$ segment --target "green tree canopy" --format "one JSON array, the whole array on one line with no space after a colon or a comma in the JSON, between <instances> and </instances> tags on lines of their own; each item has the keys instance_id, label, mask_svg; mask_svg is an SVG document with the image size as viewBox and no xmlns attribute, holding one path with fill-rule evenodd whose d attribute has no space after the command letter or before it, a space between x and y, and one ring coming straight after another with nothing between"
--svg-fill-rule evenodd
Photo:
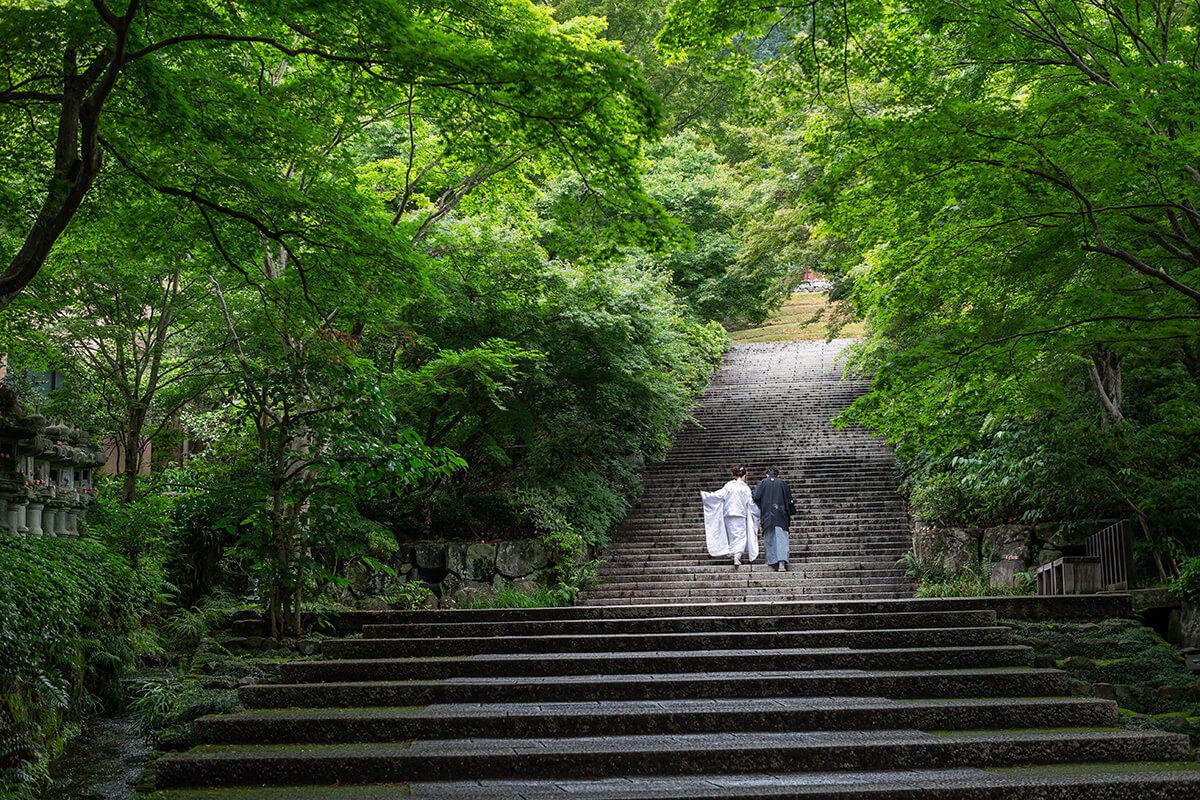
<instances>
[{"instance_id":1,"label":"green tree canopy","mask_svg":"<svg viewBox=\"0 0 1200 800\"><path fill-rule=\"evenodd\" d=\"M429 6L391 0L337 3L303 0L229 5L190 0L162 3L134 0L117 9L102 0L56 3L37 1L8 10L0 20L0 124L7 133L0 147L0 309L32 280L104 171L128 172L154 191L180 201L207 222L216 248L236 230L277 243L308 264L352 258L394 258L381 231L367 222L346 162L346 143L379 119L398 118L408 129L409 153L423 150L424 164L410 161L397 197L400 215L423 205L443 215L484 181L522 161L568 166L584 176L595 195L620 206L643 201L636 165L639 143L658 126L662 111L622 50L596 37L598 22L581 19L556 24L548 10L523 0Z\"/></svg>"}]
</instances>

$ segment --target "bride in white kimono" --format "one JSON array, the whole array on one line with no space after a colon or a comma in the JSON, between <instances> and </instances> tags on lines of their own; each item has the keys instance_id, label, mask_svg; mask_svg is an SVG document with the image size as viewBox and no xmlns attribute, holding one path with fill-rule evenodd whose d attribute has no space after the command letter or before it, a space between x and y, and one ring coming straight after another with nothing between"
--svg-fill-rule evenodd
<instances>
[{"instance_id":1,"label":"bride in white kimono","mask_svg":"<svg viewBox=\"0 0 1200 800\"><path fill-rule=\"evenodd\" d=\"M733 479L728 482L717 492L701 492L704 509L705 526L708 552L713 556L731 556L734 568L740 566L744 554L747 561L753 561L758 555L757 531L759 524L759 510L752 497L752 492L747 482L748 470L740 465L732 468Z\"/></svg>"}]
</instances>

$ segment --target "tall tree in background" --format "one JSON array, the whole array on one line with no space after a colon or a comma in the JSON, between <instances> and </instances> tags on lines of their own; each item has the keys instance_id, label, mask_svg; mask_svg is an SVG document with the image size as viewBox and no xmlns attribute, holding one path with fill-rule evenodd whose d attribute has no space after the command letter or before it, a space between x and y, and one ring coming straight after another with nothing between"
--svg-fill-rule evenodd
<instances>
[{"instance_id":1,"label":"tall tree in background","mask_svg":"<svg viewBox=\"0 0 1200 800\"><path fill-rule=\"evenodd\" d=\"M818 187L822 232L855 241L841 267L862 284L858 301L884 327L896 322L909 344L962 357L969 346L1081 326L1130 325L1152 339L1171 334L1185 342L1200 312L1200 215L1194 206L1200 191L1200 144L1191 113L1200 79L1196 42L1200 12L1188 2L992 2L847 3L844 8L817 1L776 11L740 4L675 4L661 41L667 48L719 47L740 32L783 23L798 32L773 85L792 105L819 109L808 128L815 154L827 172ZM1102 395L1113 390L1117 359L1105 354L1129 334L1092 335L1097 350L1088 354ZM953 319L952 341L933 336Z\"/></svg>"}]
</instances>

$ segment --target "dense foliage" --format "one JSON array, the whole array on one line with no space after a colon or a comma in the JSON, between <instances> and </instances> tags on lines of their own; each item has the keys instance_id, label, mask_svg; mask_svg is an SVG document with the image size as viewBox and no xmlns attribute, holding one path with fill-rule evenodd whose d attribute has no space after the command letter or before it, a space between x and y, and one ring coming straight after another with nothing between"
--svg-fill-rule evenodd
<instances>
[{"instance_id":1,"label":"dense foliage","mask_svg":"<svg viewBox=\"0 0 1200 800\"><path fill-rule=\"evenodd\" d=\"M99 542L50 539L17 540L3 536L0 541L0 645L0 789L31 784L45 765L46 746L55 739L63 720L82 713L119 707L123 699L119 680L134 656L128 638L144 603L142 584L124 558Z\"/></svg>"}]
</instances>

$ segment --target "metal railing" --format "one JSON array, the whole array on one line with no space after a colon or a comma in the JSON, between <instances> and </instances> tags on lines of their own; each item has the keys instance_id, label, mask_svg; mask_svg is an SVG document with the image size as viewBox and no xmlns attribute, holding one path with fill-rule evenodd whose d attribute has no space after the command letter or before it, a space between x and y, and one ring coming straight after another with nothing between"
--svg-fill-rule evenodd
<instances>
[{"instance_id":1,"label":"metal railing","mask_svg":"<svg viewBox=\"0 0 1200 800\"><path fill-rule=\"evenodd\" d=\"M1123 520L1101 530L1086 540L1086 552L1088 556L1101 558L1102 583L1107 591L1128 590L1136 587L1133 558L1131 524L1129 520Z\"/></svg>"}]
</instances>

